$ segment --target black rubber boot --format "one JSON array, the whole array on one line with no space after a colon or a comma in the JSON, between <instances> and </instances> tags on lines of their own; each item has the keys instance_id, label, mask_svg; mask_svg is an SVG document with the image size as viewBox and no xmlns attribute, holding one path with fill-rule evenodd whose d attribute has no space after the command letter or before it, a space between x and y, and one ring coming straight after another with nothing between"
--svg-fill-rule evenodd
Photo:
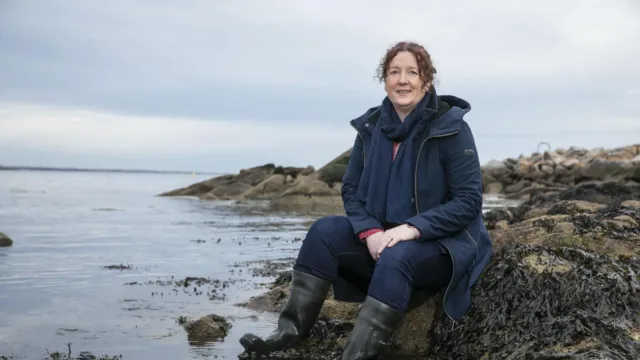
<instances>
[{"instance_id":1,"label":"black rubber boot","mask_svg":"<svg viewBox=\"0 0 640 360\"><path fill-rule=\"evenodd\" d=\"M368 296L362 306L345 350L342 356L342 360L354 360L375 359L380 353L383 346L387 345L393 333L400 323L404 314L393 309L387 305L373 298Z\"/></svg>"},{"instance_id":2,"label":"black rubber boot","mask_svg":"<svg viewBox=\"0 0 640 360\"><path fill-rule=\"evenodd\" d=\"M308 334L320 311L332 282L300 271L293 270L289 297L279 318L277 329L264 339L250 333L244 335L240 338L240 342L247 352L263 354L286 349Z\"/></svg>"}]
</instances>

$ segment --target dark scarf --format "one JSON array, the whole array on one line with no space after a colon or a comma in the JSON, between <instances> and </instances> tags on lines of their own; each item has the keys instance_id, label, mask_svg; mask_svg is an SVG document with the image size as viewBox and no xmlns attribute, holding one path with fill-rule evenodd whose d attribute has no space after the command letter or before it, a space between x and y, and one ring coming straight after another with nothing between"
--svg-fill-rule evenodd
<instances>
[{"instance_id":1,"label":"dark scarf","mask_svg":"<svg viewBox=\"0 0 640 360\"><path fill-rule=\"evenodd\" d=\"M432 88L402 122L388 97L385 98L381 106L381 113L378 121L373 131L371 146L366 159L367 166L365 166L359 185L358 198L365 203L365 210L380 222L402 223L414 215L412 202L414 182L414 165L412 157L412 152L413 143L411 135L429 107L437 107L437 96ZM401 142L394 161L393 156L393 142Z\"/></svg>"}]
</instances>

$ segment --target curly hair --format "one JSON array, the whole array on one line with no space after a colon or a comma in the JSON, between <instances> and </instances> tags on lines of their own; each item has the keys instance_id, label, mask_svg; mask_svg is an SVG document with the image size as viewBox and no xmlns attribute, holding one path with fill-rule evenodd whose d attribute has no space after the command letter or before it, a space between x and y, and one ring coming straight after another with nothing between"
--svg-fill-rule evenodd
<instances>
[{"instance_id":1,"label":"curly hair","mask_svg":"<svg viewBox=\"0 0 640 360\"><path fill-rule=\"evenodd\" d=\"M413 42L399 42L388 49L385 55L380 61L377 71L377 75L376 78L382 83L386 78L390 63L396 55L400 52L406 51L412 53L416 59L419 67L420 79L426 84L432 84L436 73L437 72L434 66L430 55L423 46Z\"/></svg>"}]
</instances>

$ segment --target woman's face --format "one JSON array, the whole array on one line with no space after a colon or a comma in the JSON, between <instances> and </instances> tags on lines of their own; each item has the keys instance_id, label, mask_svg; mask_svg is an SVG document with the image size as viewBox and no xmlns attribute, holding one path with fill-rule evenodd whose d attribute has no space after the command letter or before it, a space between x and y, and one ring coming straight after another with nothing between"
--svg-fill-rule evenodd
<instances>
[{"instance_id":1,"label":"woman's face","mask_svg":"<svg viewBox=\"0 0 640 360\"><path fill-rule=\"evenodd\" d=\"M419 69L417 61L413 54L407 51L401 51L390 61L385 80L385 90L389 98L397 109L410 110L414 108L420 101L424 95L426 87L419 74Z\"/></svg>"}]
</instances>

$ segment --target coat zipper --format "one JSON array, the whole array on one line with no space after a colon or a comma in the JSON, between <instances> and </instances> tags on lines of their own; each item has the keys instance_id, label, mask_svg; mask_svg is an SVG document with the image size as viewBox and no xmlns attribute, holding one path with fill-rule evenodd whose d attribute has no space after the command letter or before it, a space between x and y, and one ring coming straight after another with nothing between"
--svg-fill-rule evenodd
<instances>
[{"instance_id":1,"label":"coat zipper","mask_svg":"<svg viewBox=\"0 0 640 360\"><path fill-rule=\"evenodd\" d=\"M460 131L457 130L453 132L435 136L430 136L425 139L422 143L419 149L416 161L415 169L414 174L414 194L415 200L416 214L420 213L419 209L417 177L418 177L418 166L420 157L423 147L429 139L445 137L453 135L458 133ZM448 312L446 308L447 297L455 274L455 260L451 251L445 244L438 240L439 243L445 247L448 251L452 261L452 265L453 269L451 278L445 292L443 299L443 309L446 315L455 323L455 321L451 315Z\"/></svg>"},{"instance_id":2,"label":"coat zipper","mask_svg":"<svg viewBox=\"0 0 640 360\"><path fill-rule=\"evenodd\" d=\"M475 259L478 253L479 248L477 243L473 237L470 234L466 228L464 228L464 230L467 235L471 240L473 242L476 249L475 256L474 254L474 258L472 261L472 266L475 266Z\"/></svg>"}]
</instances>

